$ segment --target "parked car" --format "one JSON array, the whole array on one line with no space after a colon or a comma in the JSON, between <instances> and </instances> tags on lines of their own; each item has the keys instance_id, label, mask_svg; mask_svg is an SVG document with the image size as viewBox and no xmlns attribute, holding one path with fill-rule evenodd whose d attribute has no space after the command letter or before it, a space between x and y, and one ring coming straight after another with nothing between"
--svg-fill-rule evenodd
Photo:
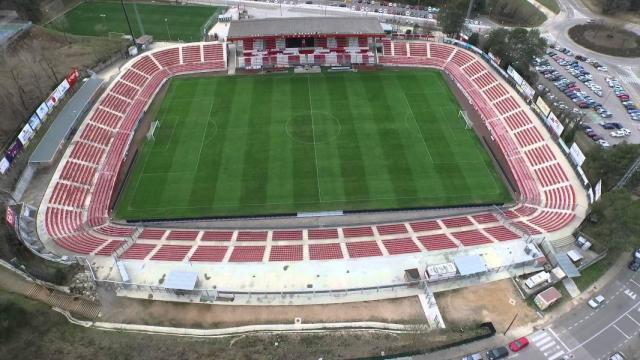
<instances>
[{"instance_id":1,"label":"parked car","mask_svg":"<svg viewBox=\"0 0 640 360\"><path fill-rule=\"evenodd\" d=\"M514 341L509 344L509 349L514 352L517 352L529 345L529 344L528 340L524 337L522 337Z\"/></svg>"},{"instance_id":2,"label":"parked car","mask_svg":"<svg viewBox=\"0 0 640 360\"><path fill-rule=\"evenodd\" d=\"M587 303L592 309L596 309L600 307L604 302L604 297L605 296L599 295L592 299Z\"/></svg>"},{"instance_id":3,"label":"parked car","mask_svg":"<svg viewBox=\"0 0 640 360\"><path fill-rule=\"evenodd\" d=\"M479 353L474 353L476 354L471 354L466 356L461 359L463 360L483 360L482 355Z\"/></svg>"},{"instance_id":4,"label":"parked car","mask_svg":"<svg viewBox=\"0 0 640 360\"><path fill-rule=\"evenodd\" d=\"M495 360L505 358L509 355L509 352L507 348L503 346L499 347L498 347L491 350L486 353L488 359L491 360Z\"/></svg>"},{"instance_id":5,"label":"parked car","mask_svg":"<svg viewBox=\"0 0 640 360\"><path fill-rule=\"evenodd\" d=\"M610 356L609 356L608 360L625 360L626 358L623 353L619 352L615 352Z\"/></svg>"}]
</instances>

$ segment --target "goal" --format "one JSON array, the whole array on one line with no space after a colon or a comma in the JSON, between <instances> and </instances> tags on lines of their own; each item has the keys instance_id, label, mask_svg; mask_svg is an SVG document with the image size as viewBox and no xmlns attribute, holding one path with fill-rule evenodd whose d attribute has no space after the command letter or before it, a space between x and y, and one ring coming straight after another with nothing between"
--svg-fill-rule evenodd
<instances>
[{"instance_id":1,"label":"goal","mask_svg":"<svg viewBox=\"0 0 640 360\"><path fill-rule=\"evenodd\" d=\"M469 129L473 127L473 124L469 118L467 112L462 110L460 110L458 114L458 118L463 120L465 123L465 129Z\"/></svg>"},{"instance_id":2,"label":"goal","mask_svg":"<svg viewBox=\"0 0 640 360\"><path fill-rule=\"evenodd\" d=\"M157 121L153 121L150 126L149 131L148 131L146 136L147 138L147 140L155 140L155 131L158 126L159 128L159 122Z\"/></svg>"}]
</instances>

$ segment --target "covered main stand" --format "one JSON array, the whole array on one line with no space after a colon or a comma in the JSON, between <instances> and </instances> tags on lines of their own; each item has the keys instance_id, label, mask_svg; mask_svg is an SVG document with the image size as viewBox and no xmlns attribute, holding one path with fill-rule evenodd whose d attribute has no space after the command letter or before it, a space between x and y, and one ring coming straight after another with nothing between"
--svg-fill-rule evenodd
<instances>
[{"instance_id":1,"label":"covered main stand","mask_svg":"<svg viewBox=\"0 0 640 360\"><path fill-rule=\"evenodd\" d=\"M227 40L235 44L237 57L237 67L253 69L309 65L332 66L358 64L375 64L375 40L386 36L378 19L362 17L298 17L296 18L279 18L232 21L230 25Z\"/></svg>"}]
</instances>

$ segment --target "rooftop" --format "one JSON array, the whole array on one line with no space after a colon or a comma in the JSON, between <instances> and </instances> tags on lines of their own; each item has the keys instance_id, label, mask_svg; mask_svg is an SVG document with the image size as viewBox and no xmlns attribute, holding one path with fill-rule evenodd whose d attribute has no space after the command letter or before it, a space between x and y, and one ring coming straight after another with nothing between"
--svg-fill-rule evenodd
<instances>
[{"instance_id":1,"label":"rooftop","mask_svg":"<svg viewBox=\"0 0 640 360\"><path fill-rule=\"evenodd\" d=\"M231 40L249 37L280 36L294 36L320 34L335 34L348 35L371 34L384 34L382 27L377 19L373 18L359 17L298 17L294 18L273 18L232 21L229 28L228 39Z\"/></svg>"}]
</instances>

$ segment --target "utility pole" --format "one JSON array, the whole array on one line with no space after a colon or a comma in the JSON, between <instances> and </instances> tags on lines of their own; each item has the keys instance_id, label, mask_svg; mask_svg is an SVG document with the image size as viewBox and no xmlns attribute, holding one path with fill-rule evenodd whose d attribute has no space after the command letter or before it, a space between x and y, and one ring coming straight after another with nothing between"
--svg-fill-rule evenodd
<instances>
[{"instance_id":1,"label":"utility pole","mask_svg":"<svg viewBox=\"0 0 640 360\"><path fill-rule=\"evenodd\" d=\"M127 14L124 2L124 0L121 0L121 4L126 21L130 32L131 38L133 44L137 49L137 44L135 38L129 19Z\"/></svg>"},{"instance_id":2,"label":"utility pole","mask_svg":"<svg viewBox=\"0 0 640 360\"><path fill-rule=\"evenodd\" d=\"M467 10L466 19L470 19L472 8L473 8L474 0L470 0L469 3L468 9Z\"/></svg>"},{"instance_id":3,"label":"utility pole","mask_svg":"<svg viewBox=\"0 0 640 360\"><path fill-rule=\"evenodd\" d=\"M639 156L629 168L624 175L615 186L614 189L619 189L623 187L633 175L640 167L640 158Z\"/></svg>"}]
</instances>

